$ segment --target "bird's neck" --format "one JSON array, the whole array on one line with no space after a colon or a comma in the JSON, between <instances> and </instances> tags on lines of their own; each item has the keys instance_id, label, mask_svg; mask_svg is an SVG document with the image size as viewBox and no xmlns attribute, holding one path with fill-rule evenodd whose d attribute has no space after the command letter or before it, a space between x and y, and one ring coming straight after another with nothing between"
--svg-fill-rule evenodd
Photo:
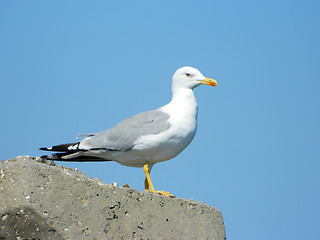
<instances>
[{"instance_id":1,"label":"bird's neck","mask_svg":"<svg viewBox=\"0 0 320 240\"><path fill-rule=\"evenodd\" d=\"M192 89L186 88L176 88L172 89L172 100L170 100L174 102L176 101L189 103L197 105L196 99L194 93Z\"/></svg>"},{"instance_id":2,"label":"bird's neck","mask_svg":"<svg viewBox=\"0 0 320 240\"><path fill-rule=\"evenodd\" d=\"M172 114L176 114L181 116L182 117L191 117L191 116L195 118L197 117L197 102L194 94L192 89L186 88L174 88L176 89L172 89L172 99L170 103L165 106L164 107L166 111L171 113Z\"/></svg>"}]
</instances>

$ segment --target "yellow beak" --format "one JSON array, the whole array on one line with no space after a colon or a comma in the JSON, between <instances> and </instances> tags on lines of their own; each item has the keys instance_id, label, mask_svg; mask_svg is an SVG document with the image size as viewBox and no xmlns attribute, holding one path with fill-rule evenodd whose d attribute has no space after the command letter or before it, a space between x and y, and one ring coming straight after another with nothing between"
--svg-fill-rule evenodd
<instances>
[{"instance_id":1,"label":"yellow beak","mask_svg":"<svg viewBox=\"0 0 320 240\"><path fill-rule=\"evenodd\" d=\"M212 86L216 86L217 88L218 85L216 80L205 77L205 80L201 80L199 81L200 83Z\"/></svg>"}]
</instances>

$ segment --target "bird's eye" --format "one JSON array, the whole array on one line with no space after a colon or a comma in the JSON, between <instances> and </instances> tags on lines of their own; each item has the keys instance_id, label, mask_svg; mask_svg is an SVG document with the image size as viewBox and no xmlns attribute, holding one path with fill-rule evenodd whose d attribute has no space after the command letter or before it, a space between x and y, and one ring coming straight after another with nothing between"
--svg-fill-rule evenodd
<instances>
[{"instance_id":1,"label":"bird's eye","mask_svg":"<svg viewBox=\"0 0 320 240\"><path fill-rule=\"evenodd\" d=\"M189 73L184 74L188 77L190 77L192 75Z\"/></svg>"}]
</instances>

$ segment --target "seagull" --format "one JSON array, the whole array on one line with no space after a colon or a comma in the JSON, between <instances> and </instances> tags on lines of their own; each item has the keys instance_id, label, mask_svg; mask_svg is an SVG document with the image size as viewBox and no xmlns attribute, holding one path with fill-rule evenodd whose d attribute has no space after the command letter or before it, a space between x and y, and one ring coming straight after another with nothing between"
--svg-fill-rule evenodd
<instances>
[{"instance_id":1,"label":"seagull","mask_svg":"<svg viewBox=\"0 0 320 240\"><path fill-rule=\"evenodd\" d=\"M51 155L46 155L41 157L49 160L62 161L76 161L80 162L99 161L114 161L126 166L133 167L143 168L146 177L144 183L146 192L151 191L166 196L175 197L167 191L156 191L153 186L150 176L151 169L155 163L166 161L175 157L183 151L188 146L195 136L197 127L197 104L193 89L202 84L213 86L217 86L217 81L203 76L200 71L192 67L187 66L179 69L175 72L172 78L172 100L167 104L157 109L140 113L122 121L113 127L102 132L79 135L85 138L78 142L56 145L48 148L43 146L40 150L57 152Z\"/></svg>"}]
</instances>

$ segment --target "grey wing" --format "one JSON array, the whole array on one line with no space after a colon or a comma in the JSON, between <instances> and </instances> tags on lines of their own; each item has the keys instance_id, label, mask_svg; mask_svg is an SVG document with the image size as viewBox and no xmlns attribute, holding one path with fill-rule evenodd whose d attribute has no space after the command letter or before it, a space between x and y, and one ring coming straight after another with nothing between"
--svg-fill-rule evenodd
<instances>
[{"instance_id":1,"label":"grey wing","mask_svg":"<svg viewBox=\"0 0 320 240\"><path fill-rule=\"evenodd\" d=\"M88 150L103 149L108 150L127 151L133 148L135 142L140 136L147 135L152 135L160 133L169 129L171 124L168 121L169 115L159 110L152 110L154 111L143 112L129 118L121 122L112 128L98 133L94 136L83 139L80 143L80 147Z\"/></svg>"},{"instance_id":2,"label":"grey wing","mask_svg":"<svg viewBox=\"0 0 320 240\"><path fill-rule=\"evenodd\" d=\"M84 134L78 134L76 135L76 139L77 139L85 137L90 137L96 135L96 133L86 133Z\"/></svg>"}]
</instances>

